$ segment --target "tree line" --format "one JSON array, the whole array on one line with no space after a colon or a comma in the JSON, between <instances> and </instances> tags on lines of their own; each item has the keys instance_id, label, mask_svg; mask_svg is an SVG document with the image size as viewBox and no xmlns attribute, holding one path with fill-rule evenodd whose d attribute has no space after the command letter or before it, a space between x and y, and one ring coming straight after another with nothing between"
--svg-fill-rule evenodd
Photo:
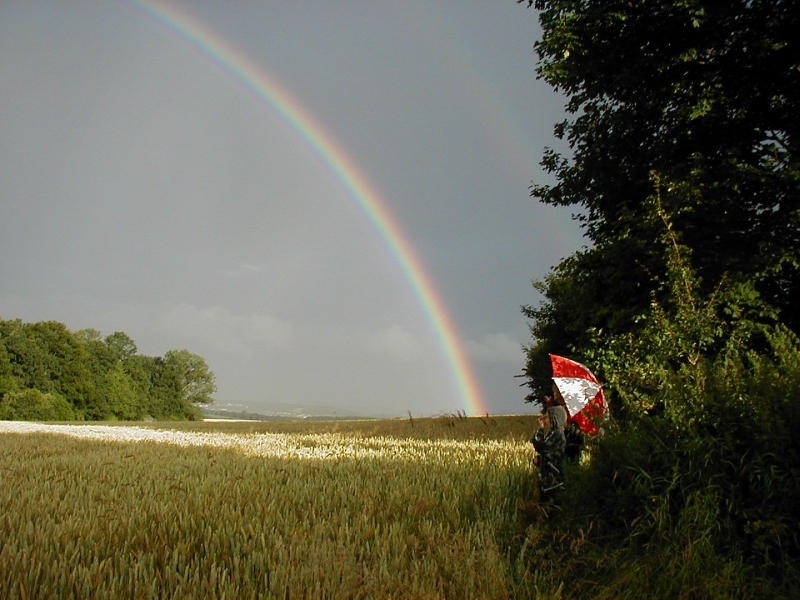
<instances>
[{"instance_id":1,"label":"tree line","mask_svg":"<svg viewBox=\"0 0 800 600\"><path fill-rule=\"evenodd\" d=\"M532 185L531 196L545 204L576 207L588 244L552 268L545 278L533 283L542 301L521 308L530 321L533 341L527 348L523 373L529 401L540 401L552 386L549 353L567 356L587 364L604 381L612 410L604 436L587 441L589 460L569 467L567 492L553 522L553 542L546 552L564 552L564 540L580 540L562 564L568 595L612 597L795 597L800 586L800 334L800 49L800 4L781 0L668 0L529 0L537 12L543 35L535 45L538 76L566 97L566 118L555 126L555 136L568 144L567 153L546 148L542 165L552 179Z\"/></svg>"},{"instance_id":2,"label":"tree line","mask_svg":"<svg viewBox=\"0 0 800 600\"><path fill-rule=\"evenodd\" d=\"M135 342L124 332L116 332L104 337L95 328L71 332L63 323L52 321L25 323L19 319L7 320L0 319L0 420L194 420L202 417L198 404L213 403L212 395L216 390L215 377L203 358L186 350L169 350L162 358L139 354Z\"/></svg>"}]
</instances>

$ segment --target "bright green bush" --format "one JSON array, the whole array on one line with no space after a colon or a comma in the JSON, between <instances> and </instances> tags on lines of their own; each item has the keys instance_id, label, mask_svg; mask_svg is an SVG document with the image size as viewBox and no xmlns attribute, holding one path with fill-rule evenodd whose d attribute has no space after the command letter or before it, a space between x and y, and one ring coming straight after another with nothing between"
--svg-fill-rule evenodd
<instances>
[{"instance_id":1,"label":"bright green bush","mask_svg":"<svg viewBox=\"0 0 800 600\"><path fill-rule=\"evenodd\" d=\"M60 395L53 393L43 393L35 389L25 389L18 392L7 392L0 401L0 420L58 421L72 420L76 418L75 412L70 404Z\"/></svg>"}]
</instances>

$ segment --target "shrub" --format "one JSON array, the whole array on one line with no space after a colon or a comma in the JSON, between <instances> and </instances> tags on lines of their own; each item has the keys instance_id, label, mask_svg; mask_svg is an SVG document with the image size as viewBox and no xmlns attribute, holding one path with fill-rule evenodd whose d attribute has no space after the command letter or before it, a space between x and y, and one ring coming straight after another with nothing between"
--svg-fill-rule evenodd
<instances>
[{"instance_id":1,"label":"shrub","mask_svg":"<svg viewBox=\"0 0 800 600\"><path fill-rule=\"evenodd\" d=\"M52 421L61 421L72 420L76 418L74 410L64 397L54 393L43 393L38 390L29 388L18 392L7 392L0 402L0 419L7 420Z\"/></svg>"},{"instance_id":2,"label":"shrub","mask_svg":"<svg viewBox=\"0 0 800 600\"><path fill-rule=\"evenodd\" d=\"M583 538L591 530L591 538L569 562L583 567L575 589L590 578L602 584L591 593L606 597L676 597L691 589L699 597L792 597L800 582L800 441L795 433L800 429L800 340L759 297L750 283L723 280L709 296L700 295L700 282L689 264L690 252L678 243L666 219L669 275L636 334L604 339L599 331L590 356L617 408L604 437L588 442L589 460L568 470L569 492L563 496L552 529L554 540Z\"/></svg>"}]
</instances>

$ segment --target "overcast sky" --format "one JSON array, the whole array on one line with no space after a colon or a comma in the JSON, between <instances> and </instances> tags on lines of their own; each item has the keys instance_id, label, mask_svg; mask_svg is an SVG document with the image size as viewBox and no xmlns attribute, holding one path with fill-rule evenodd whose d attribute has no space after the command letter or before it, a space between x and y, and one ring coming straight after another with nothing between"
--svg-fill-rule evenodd
<instances>
[{"instance_id":1,"label":"overcast sky","mask_svg":"<svg viewBox=\"0 0 800 600\"><path fill-rule=\"evenodd\" d=\"M217 403L258 410L270 403L321 405L386 415L451 413L465 408L435 331L405 274L354 199L311 147L265 102L202 51L159 24L135 4L123 1L57 0L46 2L5 0L0 11L0 318L62 321L72 330L125 331L148 356L184 347L204 357L218 378ZM539 163L544 146L553 146L552 125L562 118L563 100L535 77L536 12L514 2L260 1L255 0L170 2L165 5L179 8L249 60L315 119L374 188L421 260L460 335L491 415L530 412L518 380L530 335L519 305L539 302L530 282L584 243L569 210L539 205L528 196L531 180L543 181Z\"/></svg>"}]
</instances>

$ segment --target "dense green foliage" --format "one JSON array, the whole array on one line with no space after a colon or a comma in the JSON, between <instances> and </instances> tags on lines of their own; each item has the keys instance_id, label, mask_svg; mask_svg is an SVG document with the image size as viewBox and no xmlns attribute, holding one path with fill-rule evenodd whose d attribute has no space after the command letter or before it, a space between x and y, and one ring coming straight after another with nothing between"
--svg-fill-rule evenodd
<instances>
[{"instance_id":1,"label":"dense green foliage","mask_svg":"<svg viewBox=\"0 0 800 600\"><path fill-rule=\"evenodd\" d=\"M0 319L0 420L86 420L195 419L201 416L196 404L211 402L215 389L214 376L202 358L185 350L167 352L163 358L140 355L134 342L124 333L116 332L103 339L99 332L91 329L71 332L61 323L52 321L35 323Z\"/></svg>"},{"instance_id":2,"label":"dense green foliage","mask_svg":"<svg viewBox=\"0 0 800 600\"><path fill-rule=\"evenodd\" d=\"M800 585L800 442L796 434L800 425L800 338L786 326L763 318L772 312L749 285L724 282L711 295L702 296L701 284L688 264L688 250L673 242L668 248L668 280L663 283L664 304L654 301L638 332L598 341L590 359L603 373L618 408L603 437L590 442L590 460L570 471L570 491L562 499L561 511L552 528L561 536L588 540L574 560L587 567L575 580L603 582L600 596L641 597L642 589L651 597L676 597L690 589L698 597L795 597Z\"/></svg>"},{"instance_id":3,"label":"dense green foliage","mask_svg":"<svg viewBox=\"0 0 800 600\"><path fill-rule=\"evenodd\" d=\"M548 390L548 352L584 358L591 328L615 335L636 330L636 317L648 311L655 277L664 277L667 267L659 242L661 223L646 206L654 191L653 172L671 189L662 199L683 245L695 249L691 261L709 293L722 277L749 281L789 328L800 333L800 158L797 147L800 131L800 48L795 37L800 25L800 4L778 0L738 0L722 3L699 0L652 2L645 0L538 0L528 2L538 8L543 37L536 45L539 76L567 96L569 118L555 127L556 136L568 142L571 157L548 149L542 164L555 178L555 185L534 185L531 195L548 204L579 207L590 246L561 263L536 287L545 295L541 306L525 306L537 343L530 351L526 371L535 397Z\"/></svg>"},{"instance_id":4,"label":"dense green foliage","mask_svg":"<svg viewBox=\"0 0 800 600\"><path fill-rule=\"evenodd\" d=\"M535 286L545 300L537 307L525 306L535 342L527 351L528 400L537 400L550 388L549 352L569 356L589 364L605 384L613 413L603 436L589 441L583 463L569 466L566 488L546 525L530 529L539 554L565 556L550 578L567 596L615 598L664 597L732 598L797 597L800 583L800 369L800 167L797 150L800 100L800 52L795 33L800 23L800 4L778 0L732 1L673 0L669 2L535 0L544 34L537 46L540 76L568 96L570 118L555 129L573 151L569 159L548 150L543 163L557 183L534 186L532 195L547 204L579 206L590 245L562 262Z\"/></svg>"}]
</instances>

